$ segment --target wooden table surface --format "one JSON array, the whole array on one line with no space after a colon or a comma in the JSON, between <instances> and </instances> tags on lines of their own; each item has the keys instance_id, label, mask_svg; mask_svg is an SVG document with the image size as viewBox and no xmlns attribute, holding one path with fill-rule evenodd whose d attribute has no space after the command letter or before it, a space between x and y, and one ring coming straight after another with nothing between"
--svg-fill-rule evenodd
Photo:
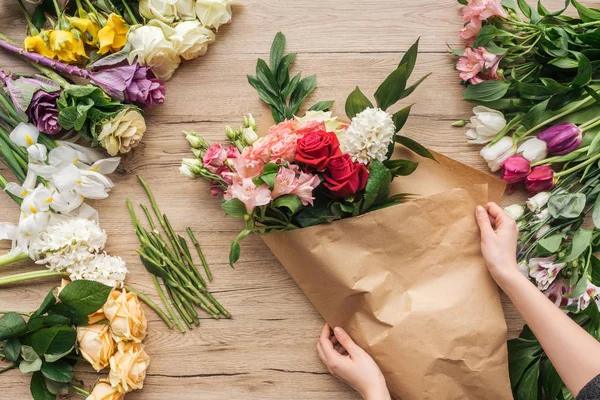
<instances>
[{"instance_id":1,"label":"wooden table surface","mask_svg":"<svg viewBox=\"0 0 600 400\"><path fill-rule=\"evenodd\" d=\"M365 93L372 93L419 35L422 41L414 77L434 72L411 97L400 102L404 104L417 103L403 133L437 151L477 168L487 170L475 146L466 145L463 129L450 127L451 121L470 117L472 106L462 101L459 81L446 47L462 45L457 35L462 23L458 4L453 0L408 1L398 0L246 0L234 7L233 23L222 27L205 57L183 64L168 83L166 104L147 112L148 130L142 144L121 163L126 173L111 176L116 185L109 198L95 204L101 214L101 226L109 233L108 251L127 260L130 271L127 282L157 298L150 277L134 254L138 244L124 203L127 196L135 203L148 202L135 177L139 173L148 180L164 213L168 215L176 231L184 233L186 225L193 227L216 277L211 286L213 293L232 314L234 319L217 321L202 317L201 326L182 335L168 329L153 312L147 311L150 333L145 342L152 362L143 391L128 394L127 399L358 399L353 391L329 375L317 356L314 346L324 321L260 239L252 236L243 243L243 254L234 271L227 264L229 245L243 224L238 220L224 217L218 201L209 195L207 184L199 180L189 181L177 172L183 157L190 157L189 146L180 131L194 129L213 141L224 139L224 125L239 125L244 114L252 111L258 121L264 109L245 75L253 72L257 57L267 58L271 41L278 30L287 34L288 50L299 53L293 69L318 76L318 88L310 100L336 99L335 112L342 116L345 98L358 84ZM56 281L39 281L0 289L0 310L33 311ZM22 39L25 23L14 0L0 0L0 31L13 38ZM0 391L5 399L29 399L29 378L14 370L0 376ZM523 322L505 297L503 300L510 338L517 335ZM0 221L17 222L18 208L7 196L0 196ZM0 68L15 71L26 71L24 62L0 52ZM41 268L25 261L2 271L2 275ZM98 375L83 367L76 376L91 385ZM544 5L558 9L563 0L545 0ZM504 198L505 205L523 198L515 195ZM8 243L2 243L0 250L8 251Z\"/></svg>"}]
</instances>

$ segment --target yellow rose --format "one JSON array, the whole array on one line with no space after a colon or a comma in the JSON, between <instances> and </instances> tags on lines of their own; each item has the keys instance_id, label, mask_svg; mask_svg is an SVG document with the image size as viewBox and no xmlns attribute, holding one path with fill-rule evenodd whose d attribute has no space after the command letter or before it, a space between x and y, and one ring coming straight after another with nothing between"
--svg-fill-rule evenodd
<instances>
[{"instance_id":1,"label":"yellow rose","mask_svg":"<svg viewBox=\"0 0 600 400\"><path fill-rule=\"evenodd\" d=\"M142 389L147 369L150 363L150 358L144 350L144 345L140 343L130 342L120 342L116 353L110 358L110 370L109 377L110 383L113 387L117 387L120 392L125 393L135 390Z\"/></svg>"},{"instance_id":2,"label":"yellow rose","mask_svg":"<svg viewBox=\"0 0 600 400\"><path fill-rule=\"evenodd\" d=\"M67 17L68 20L71 27L81 32L83 39L87 44L92 45L96 45L98 38L99 26L91 20L87 18L71 17Z\"/></svg>"},{"instance_id":3,"label":"yellow rose","mask_svg":"<svg viewBox=\"0 0 600 400\"><path fill-rule=\"evenodd\" d=\"M103 308L104 313L110 324L111 331L116 341L133 341L139 343L146 337L147 331L147 321L143 310L136 294L129 293L124 288L121 292L115 290L112 292Z\"/></svg>"},{"instance_id":4,"label":"yellow rose","mask_svg":"<svg viewBox=\"0 0 600 400\"><path fill-rule=\"evenodd\" d=\"M146 126L144 118L140 112L134 108L127 108L120 112L116 117L101 124L99 130L98 139L102 147L106 149L111 156L115 156L119 153L128 153L133 148L137 146L141 140L146 130Z\"/></svg>"},{"instance_id":5,"label":"yellow rose","mask_svg":"<svg viewBox=\"0 0 600 400\"><path fill-rule=\"evenodd\" d=\"M89 396L85 400L123 400L125 397L125 393L120 393L116 387L112 387L109 381L104 379L97 382Z\"/></svg>"},{"instance_id":6,"label":"yellow rose","mask_svg":"<svg viewBox=\"0 0 600 400\"><path fill-rule=\"evenodd\" d=\"M76 62L81 58L87 58L83 42L80 38L76 38L72 32L60 30L53 30L48 33L50 48L55 53L59 60L66 62Z\"/></svg>"},{"instance_id":7,"label":"yellow rose","mask_svg":"<svg viewBox=\"0 0 600 400\"><path fill-rule=\"evenodd\" d=\"M27 51L31 51L50 58L54 58L56 55L49 47L44 37L38 34L39 35L29 36L25 38L23 47Z\"/></svg>"},{"instance_id":8,"label":"yellow rose","mask_svg":"<svg viewBox=\"0 0 600 400\"><path fill-rule=\"evenodd\" d=\"M105 54L109 52L117 52L124 47L127 41L127 35L129 28L121 17L115 14L111 14L108 19L104 27L98 32L99 44L98 54Z\"/></svg>"},{"instance_id":9,"label":"yellow rose","mask_svg":"<svg viewBox=\"0 0 600 400\"><path fill-rule=\"evenodd\" d=\"M77 339L79 346L79 350L82 355L92 366L96 371L100 371L109 365L110 357L115 353L115 342L112 337L109 330L109 326L104 324L92 325L77 327Z\"/></svg>"}]
</instances>

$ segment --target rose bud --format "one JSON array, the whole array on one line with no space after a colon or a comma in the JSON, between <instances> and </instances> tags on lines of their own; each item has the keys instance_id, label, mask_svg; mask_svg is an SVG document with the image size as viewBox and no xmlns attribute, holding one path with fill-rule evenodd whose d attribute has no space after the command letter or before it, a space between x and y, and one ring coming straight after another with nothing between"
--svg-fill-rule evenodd
<instances>
[{"instance_id":1,"label":"rose bud","mask_svg":"<svg viewBox=\"0 0 600 400\"><path fill-rule=\"evenodd\" d=\"M546 142L547 146L548 154L553 155L563 155L569 153L577 148L580 144L582 140L582 133L580 128L576 125L570 122L565 122L553 126L545 130L538 135L537 138Z\"/></svg>"},{"instance_id":2,"label":"rose bud","mask_svg":"<svg viewBox=\"0 0 600 400\"><path fill-rule=\"evenodd\" d=\"M324 185L331 193L335 198L344 198L355 194L360 190L364 189L366 185L369 176L369 172L364 164L352 161L351 157L347 153L331 159L327 168L327 172L324 176Z\"/></svg>"},{"instance_id":3,"label":"rose bud","mask_svg":"<svg viewBox=\"0 0 600 400\"><path fill-rule=\"evenodd\" d=\"M531 171L531 167L529 162L524 157L520 156L512 156L507 159L503 164L503 168L501 178L504 181L509 184L514 184L523 181L528 175Z\"/></svg>"},{"instance_id":4,"label":"rose bud","mask_svg":"<svg viewBox=\"0 0 600 400\"><path fill-rule=\"evenodd\" d=\"M331 158L341 155L340 145L336 134L332 132L328 132L319 129L308 133L298 140L297 145L297 154L294 160L318 171L323 171L327 166Z\"/></svg>"},{"instance_id":5,"label":"rose bud","mask_svg":"<svg viewBox=\"0 0 600 400\"><path fill-rule=\"evenodd\" d=\"M550 166L539 166L533 168L530 174L526 177L525 182L526 187L529 192L534 193L538 193L543 191L547 191L553 188L555 184L554 177L554 172Z\"/></svg>"}]
</instances>

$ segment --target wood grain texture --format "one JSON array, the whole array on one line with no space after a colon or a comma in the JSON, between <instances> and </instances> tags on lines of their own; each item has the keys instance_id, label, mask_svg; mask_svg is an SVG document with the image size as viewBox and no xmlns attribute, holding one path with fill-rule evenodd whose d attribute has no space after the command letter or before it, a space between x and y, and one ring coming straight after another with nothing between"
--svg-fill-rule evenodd
<instances>
[{"instance_id":1,"label":"wood grain texture","mask_svg":"<svg viewBox=\"0 0 600 400\"><path fill-rule=\"evenodd\" d=\"M224 217L218 202L211 198L205 182L185 180L177 170L183 157L189 157L189 147L181 134L181 130L196 130L212 140L223 140L224 124L238 125L245 113L252 112L258 120L264 110L255 92L246 82L246 74L253 73L257 56L266 58L274 34L281 29L288 37L288 50L298 52L294 69L318 76L318 89L308 101L337 99L334 111L343 114L343 103L348 93L358 84L365 93L373 93L377 85L392 70L408 47L421 35L420 54L414 76L434 73L403 105L414 103L413 113L403 132L431 148L472 166L485 170L477 148L466 144L463 130L450 127L452 120L470 117L470 106L461 100L461 87L445 44L457 47L461 44L456 34L461 27L460 8L454 0L411 2L403 0L247 0L234 8L234 23L222 28L206 56L183 65L167 85L167 100L164 105L147 113L148 131L142 145L123 160L123 172L112 177L117 185L108 200L96 203L101 215L103 227L109 235L108 251L127 260L130 271L129 283L157 298L150 278L135 256L137 242L124 202L127 196L136 204L148 202L136 179L136 174L144 175L154 190L159 204L178 232L185 233L185 226L191 226L202 245L215 277L211 287L216 296L234 316L232 320L216 321L203 317L200 327L182 335L170 330L151 312L147 312L150 322L150 334L146 342L152 362L144 390L128 395L127 399L359 399L356 394L328 374L313 349L323 320L260 239L252 237L244 242L242 258L234 271L227 266L229 244L241 227L241 221ZM34 310L55 282L43 281L0 289L0 309ZM14 0L0 0L0 31L15 39L22 39L25 23ZM28 378L14 370L2 375L0 385L3 398L28 399ZM520 331L523 322L508 301L502 298L511 338ZM16 222L19 209L3 195L0 199L0 220ZM15 57L0 52L0 68L27 72L25 65ZM90 385L100 376L83 367L77 375ZM5 269L4 274L36 269L29 261ZM549 9L558 9L563 0L544 1ZM506 205L523 198L516 195L505 199Z\"/></svg>"}]
</instances>

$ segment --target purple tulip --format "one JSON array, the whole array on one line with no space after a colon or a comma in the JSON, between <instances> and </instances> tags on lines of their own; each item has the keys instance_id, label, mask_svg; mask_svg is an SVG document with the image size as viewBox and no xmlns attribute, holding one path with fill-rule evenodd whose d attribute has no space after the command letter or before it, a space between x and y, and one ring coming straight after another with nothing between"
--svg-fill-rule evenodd
<instances>
[{"instance_id":1,"label":"purple tulip","mask_svg":"<svg viewBox=\"0 0 600 400\"><path fill-rule=\"evenodd\" d=\"M565 122L553 126L545 130L538 135L537 138L546 142L549 155L562 155L567 154L576 149L580 144L582 140L582 132L578 126L570 122Z\"/></svg>"},{"instance_id":2,"label":"purple tulip","mask_svg":"<svg viewBox=\"0 0 600 400\"><path fill-rule=\"evenodd\" d=\"M150 107L164 103L165 92L164 81L155 77L154 73L151 71L150 67L144 67L138 66L132 80L125 91L125 100L129 103Z\"/></svg>"},{"instance_id":3,"label":"purple tulip","mask_svg":"<svg viewBox=\"0 0 600 400\"><path fill-rule=\"evenodd\" d=\"M61 127L58 122L59 111L57 105L57 101L60 96L60 91L49 93L39 89L33 96L27 112L30 122L36 126L39 131L51 135L58 133L61 129Z\"/></svg>"}]
</instances>

